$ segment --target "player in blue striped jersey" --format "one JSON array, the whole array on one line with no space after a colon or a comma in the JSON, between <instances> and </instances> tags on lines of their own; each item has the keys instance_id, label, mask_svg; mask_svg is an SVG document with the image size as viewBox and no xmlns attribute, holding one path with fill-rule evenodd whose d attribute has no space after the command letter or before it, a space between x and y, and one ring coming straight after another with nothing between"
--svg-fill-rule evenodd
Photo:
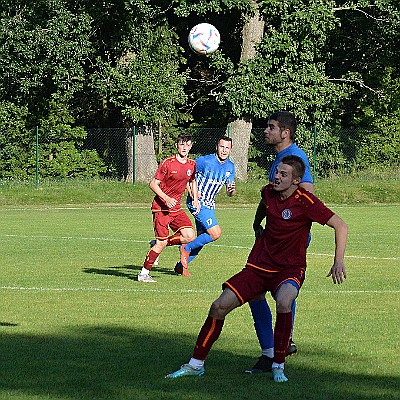
<instances>
[{"instance_id":1,"label":"player in blue striped jersey","mask_svg":"<svg viewBox=\"0 0 400 400\"><path fill-rule=\"evenodd\" d=\"M196 178L199 196L199 200L201 208L199 213L195 214L195 209L192 204L192 199L190 191L186 201L189 210L195 218L197 232L197 236L195 240L185 245L181 245L181 258L174 268L176 273L186 276L192 275L187 270L189 264L206 244L216 240L221 236L222 232L221 228L215 216L215 198L218 192L225 186L227 195L232 196L235 192L235 168L234 164L229 158L232 148L232 139L226 136L218 140L216 148L216 153L203 156L196 158Z\"/></svg>"}]
</instances>

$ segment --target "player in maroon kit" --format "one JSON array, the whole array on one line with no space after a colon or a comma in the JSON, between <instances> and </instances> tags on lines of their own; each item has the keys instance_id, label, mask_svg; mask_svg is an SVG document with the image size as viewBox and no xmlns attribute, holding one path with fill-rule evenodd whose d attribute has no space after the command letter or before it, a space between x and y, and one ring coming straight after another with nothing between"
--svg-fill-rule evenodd
<instances>
[{"instance_id":1,"label":"player in maroon kit","mask_svg":"<svg viewBox=\"0 0 400 400\"><path fill-rule=\"evenodd\" d=\"M262 191L262 199L256 213L254 226L256 241L251 251L244 269L223 284L223 292L219 298L212 303L208 316L198 336L192 358L178 370L166 376L166 378L177 378L185 376L200 376L205 373L204 362L214 342L218 339L223 327L225 316L231 311L266 291L270 291L276 302L276 320L274 332L274 360L272 368L274 382L284 382L288 380L284 374L284 362L292 326L292 303L297 296L305 278L306 262L306 250L311 223L315 222L332 227L335 231L335 253L333 266L327 276L331 276L334 283L341 284L346 276L344 257L347 238L347 226L343 220L321 202L317 197L299 186L305 170L304 162L298 156L287 156L282 159L276 169L274 183L267 185ZM260 224L266 218L265 230Z\"/></svg>"},{"instance_id":2,"label":"player in maroon kit","mask_svg":"<svg viewBox=\"0 0 400 400\"><path fill-rule=\"evenodd\" d=\"M149 273L155 261L164 248L169 245L178 245L188 243L194 239L195 235L192 223L190 219L181 206L181 198L187 187L192 195L194 207L199 211L200 207L198 200L197 184L195 179L196 165L195 161L187 157L192 145L192 135L182 134L178 136L176 143L177 154L166 158L160 164L153 179L150 183L150 187L155 194L151 207L153 216L154 230L156 241L146 256L141 272L138 275L138 281L143 282L156 282ZM172 230L173 234L169 236L169 228Z\"/></svg>"}]
</instances>

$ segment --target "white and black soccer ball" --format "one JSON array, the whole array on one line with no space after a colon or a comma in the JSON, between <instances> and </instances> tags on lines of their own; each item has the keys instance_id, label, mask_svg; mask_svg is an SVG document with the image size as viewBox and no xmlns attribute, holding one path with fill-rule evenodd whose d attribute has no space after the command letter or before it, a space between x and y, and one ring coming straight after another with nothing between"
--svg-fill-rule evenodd
<instances>
[{"instance_id":1,"label":"white and black soccer ball","mask_svg":"<svg viewBox=\"0 0 400 400\"><path fill-rule=\"evenodd\" d=\"M189 34L188 38L188 42L191 49L195 52L199 54L210 54L214 52L219 48L220 42L220 34L216 27L208 23L200 23L192 28Z\"/></svg>"}]
</instances>

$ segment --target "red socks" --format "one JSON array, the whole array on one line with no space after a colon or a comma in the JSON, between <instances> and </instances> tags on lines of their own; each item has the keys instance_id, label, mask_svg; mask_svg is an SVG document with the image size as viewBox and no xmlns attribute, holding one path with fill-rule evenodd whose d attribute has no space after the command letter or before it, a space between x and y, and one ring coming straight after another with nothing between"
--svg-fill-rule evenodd
<instances>
[{"instance_id":1,"label":"red socks","mask_svg":"<svg viewBox=\"0 0 400 400\"><path fill-rule=\"evenodd\" d=\"M286 351L289 343L292 327L292 312L287 313L276 313L276 320L274 332L274 362L281 364L285 362Z\"/></svg>"},{"instance_id":2,"label":"red socks","mask_svg":"<svg viewBox=\"0 0 400 400\"><path fill-rule=\"evenodd\" d=\"M145 261L144 262L143 267L150 271L155 261L159 255L159 254L152 250L150 250L146 257Z\"/></svg>"},{"instance_id":3,"label":"red socks","mask_svg":"<svg viewBox=\"0 0 400 400\"><path fill-rule=\"evenodd\" d=\"M213 318L210 316L208 316L204 323L204 324L199 333L194 350L193 354L193 358L200 360L205 360L213 344L219 337L223 327L224 323L224 319L222 320Z\"/></svg>"}]
</instances>

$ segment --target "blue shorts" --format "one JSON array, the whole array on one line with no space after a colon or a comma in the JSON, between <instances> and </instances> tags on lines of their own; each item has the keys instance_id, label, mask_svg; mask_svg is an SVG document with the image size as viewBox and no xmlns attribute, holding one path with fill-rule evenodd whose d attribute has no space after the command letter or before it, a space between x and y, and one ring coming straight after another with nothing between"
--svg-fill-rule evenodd
<instances>
[{"instance_id":1,"label":"blue shorts","mask_svg":"<svg viewBox=\"0 0 400 400\"><path fill-rule=\"evenodd\" d=\"M192 204L187 203L187 206L190 212L191 212L195 220L196 228L197 231L206 231L211 228L215 226L220 225L219 224L215 216L215 209L210 209L201 204L201 207L200 212L196 215L193 214L196 210L192 205Z\"/></svg>"}]
</instances>

